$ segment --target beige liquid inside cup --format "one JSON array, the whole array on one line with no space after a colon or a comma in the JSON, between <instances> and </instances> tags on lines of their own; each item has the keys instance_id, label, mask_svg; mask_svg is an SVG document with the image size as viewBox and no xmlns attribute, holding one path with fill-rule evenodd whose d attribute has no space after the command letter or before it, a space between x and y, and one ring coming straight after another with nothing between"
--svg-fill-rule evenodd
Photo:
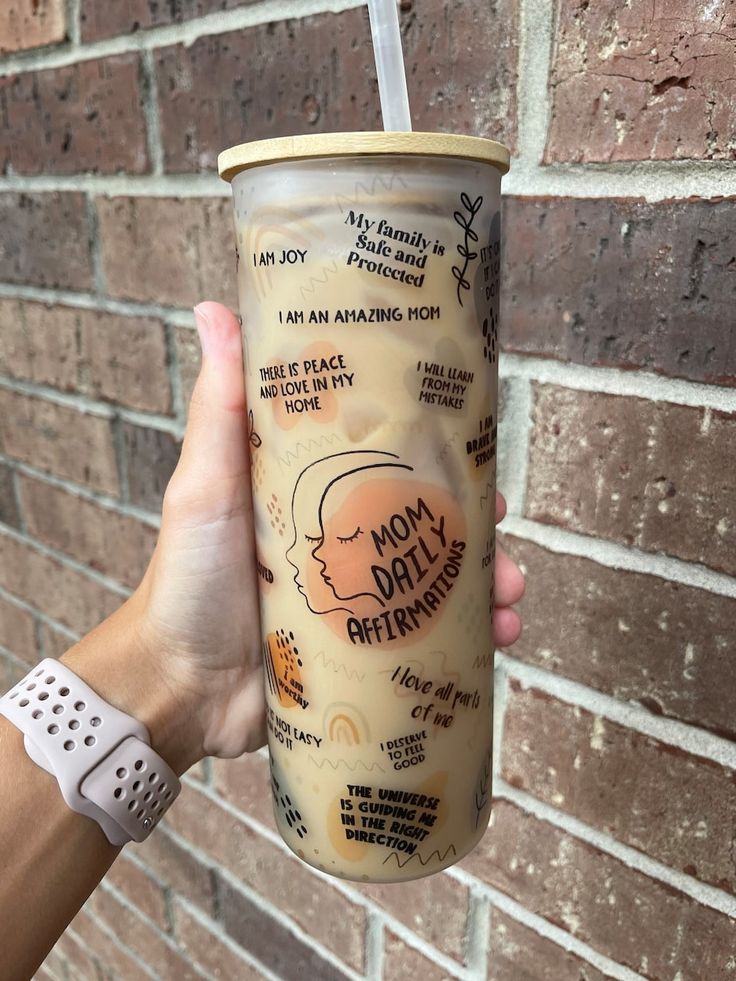
<instances>
[{"instance_id":1,"label":"beige liquid inside cup","mask_svg":"<svg viewBox=\"0 0 736 981\"><path fill-rule=\"evenodd\" d=\"M501 173L507 169L508 153L497 144L467 138L411 134L350 134L255 143L223 153L219 169L233 184L248 402L274 806L281 835L304 862L346 879L385 882L418 878L448 867L473 848L486 830L490 810L492 730L492 631Z\"/></svg>"}]
</instances>

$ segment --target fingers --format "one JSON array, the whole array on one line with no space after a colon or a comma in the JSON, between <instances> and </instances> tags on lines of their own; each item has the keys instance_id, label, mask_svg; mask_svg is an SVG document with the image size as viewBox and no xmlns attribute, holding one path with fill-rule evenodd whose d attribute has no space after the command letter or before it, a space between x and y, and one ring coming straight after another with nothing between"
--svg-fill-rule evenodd
<instances>
[{"instance_id":1,"label":"fingers","mask_svg":"<svg viewBox=\"0 0 736 981\"><path fill-rule=\"evenodd\" d=\"M522 625L520 617L516 611L507 607L497 607L494 612L494 641L496 647L508 647L515 643L520 637L522 630Z\"/></svg>"},{"instance_id":2,"label":"fingers","mask_svg":"<svg viewBox=\"0 0 736 981\"><path fill-rule=\"evenodd\" d=\"M195 318L202 348L202 365L191 400L188 421L181 458L174 481L178 486L185 482L189 491L193 485L211 486L213 481L243 478L248 466L248 431L239 322L227 307L213 302L203 302L195 308Z\"/></svg>"},{"instance_id":3,"label":"fingers","mask_svg":"<svg viewBox=\"0 0 736 981\"><path fill-rule=\"evenodd\" d=\"M505 498L500 492L496 491L496 524L500 523L506 515L507 511L507 507Z\"/></svg>"},{"instance_id":4,"label":"fingers","mask_svg":"<svg viewBox=\"0 0 736 981\"><path fill-rule=\"evenodd\" d=\"M495 598L497 606L510 606L518 602L523 596L525 589L525 581L522 573L518 566L503 549L497 546L495 566Z\"/></svg>"}]
</instances>

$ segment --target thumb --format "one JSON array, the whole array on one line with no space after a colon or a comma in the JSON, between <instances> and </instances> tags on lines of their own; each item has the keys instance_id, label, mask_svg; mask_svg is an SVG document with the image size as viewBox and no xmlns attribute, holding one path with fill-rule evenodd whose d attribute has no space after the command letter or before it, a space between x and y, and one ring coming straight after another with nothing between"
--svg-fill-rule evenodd
<instances>
[{"instance_id":1,"label":"thumb","mask_svg":"<svg viewBox=\"0 0 736 981\"><path fill-rule=\"evenodd\" d=\"M237 319L227 307L213 302L203 302L193 309L202 350L202 366L191 398L188 422L177 475L179 481L211 488L213 481L243 478L248 470L248 430L240 329Z\"/></svg>"}]
</instances>

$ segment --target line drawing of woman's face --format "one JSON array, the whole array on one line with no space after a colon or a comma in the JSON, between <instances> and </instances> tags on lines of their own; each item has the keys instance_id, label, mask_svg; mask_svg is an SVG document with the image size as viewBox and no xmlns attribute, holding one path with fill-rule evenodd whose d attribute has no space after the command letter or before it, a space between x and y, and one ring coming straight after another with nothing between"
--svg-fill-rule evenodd
<instances>
[{"instance_id":1,"label":"line drawing of woman's face","mask_svg":"<svg viewBox=\"0 0 736 981\"><path fill-rule=\"evenodd\" d=\"M294 540L286 553L287 562L295 569L294 582L311 611L319 615L340 611L352 613L356 601L363 598L382 606L382 600L374 591L350 589L346 570L355 564L357 553L362 552L366 530L357 526L348 531L347 526L351 521L351 501L372 470L377 475L386 475L388 468L411 472L412 468L400 463L396 455L382 451L358 451L345 451L320 460L306 467L295 484L292 500L292 517L294 529ZM339 548L344 550L345 556L341 565ZM362 523L367 524L368 514Z\"/></svg>"}]
</instances>

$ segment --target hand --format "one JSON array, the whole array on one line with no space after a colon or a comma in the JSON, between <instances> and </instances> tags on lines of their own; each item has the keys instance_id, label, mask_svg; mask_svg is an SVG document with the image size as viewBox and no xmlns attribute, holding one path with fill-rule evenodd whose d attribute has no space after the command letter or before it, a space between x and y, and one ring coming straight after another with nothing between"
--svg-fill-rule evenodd
<instances>
[{"instance_id":1,"label":"hand","mask_svg":"<svg viewBox=\"0 0 736 981\"><path fill-rule=\"evenodd\" d=\"M249 465L249 444L239 324L230 311L221 305L207 301L195 309L203 356L201 371L194 390L181 457L165 495L160 536L148 570L136 594L115 617L117 633L123 628L135 634L141 675L137 697L142 697L141 688L161 686L174 697L176 719L169 714L167 738L160 740L162 755L176 753L180 771L203 756L235 757L265 743L265 707ZM521 598L525 584L519 568L500 550L496 559L496 608L494 620L497 646L509 646L517 640L522 629L518 614L509 607ZM498 522L505 516L506 503L499 493L496 503Z\"/></svg>"}]
</instances>

